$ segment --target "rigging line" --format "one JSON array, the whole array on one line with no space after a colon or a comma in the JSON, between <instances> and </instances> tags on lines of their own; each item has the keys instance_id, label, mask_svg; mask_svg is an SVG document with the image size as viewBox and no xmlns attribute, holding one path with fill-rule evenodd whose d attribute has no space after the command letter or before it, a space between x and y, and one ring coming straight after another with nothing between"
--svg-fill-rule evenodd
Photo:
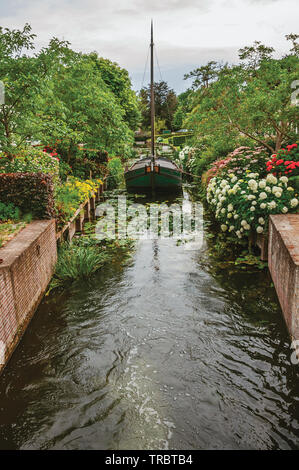
<instances>
[{"instance_id":1,"label":"rigging line","mask_svg":"<svg viewBox=\"0 0 299 470\"><path fill-rule=\"evenodd\" d=\"M160 77L162 83L163 79L159 63L156 49L155 47L154 50L156 61L158 68L160 76ZM166 104L168 116L170 124L171 131L173 131L172 121L171 119L170 112L169 108L168 101L166 98Z\"/></svg>"},{"instance_id":2,"label":"rigging line","mask_svg":"<svg viewBox=\"0 0 299 470\"><path fill-rule=\"evenodd\" d=\"M142 82L141 89L143 88L144 81L147 68L149 56L150 48L150 46L149 46L146 60L145 65L143 76Z\"/></svg>"}]
</instances>

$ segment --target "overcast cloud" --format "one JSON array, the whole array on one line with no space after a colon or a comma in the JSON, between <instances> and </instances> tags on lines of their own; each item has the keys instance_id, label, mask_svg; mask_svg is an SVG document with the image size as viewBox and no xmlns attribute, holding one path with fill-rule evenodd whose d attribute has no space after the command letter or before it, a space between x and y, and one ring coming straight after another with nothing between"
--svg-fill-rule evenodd
<instances>
[{"instance_id":1,"label":"overcast cloud","mask_svg":"<svg viewBox=\"0 0 299 470\"><path fill-rule=\"evenodd\" d=\"M25 22L29 22L38 36L36 43L39 48L46 45L52 36L70 41L73 49L87 52L96 51L101 55L115 61L129 70L135 89L140 88L149 44L150 18L154 18L155 42L162 75L177 92L183 91L189 84L183 80L184 73L211 60L236 62L238 58L238 49L259 40L265 44L275 47L277 56L281 56L288 51L288 44L284 37L291 32L298 32L298 23L299 9L297 0L117 0L9 0L0 0L0 26L12 28L22 28ZM157 70L156 79L160 78Z\"/></svg>"}]
</instances>

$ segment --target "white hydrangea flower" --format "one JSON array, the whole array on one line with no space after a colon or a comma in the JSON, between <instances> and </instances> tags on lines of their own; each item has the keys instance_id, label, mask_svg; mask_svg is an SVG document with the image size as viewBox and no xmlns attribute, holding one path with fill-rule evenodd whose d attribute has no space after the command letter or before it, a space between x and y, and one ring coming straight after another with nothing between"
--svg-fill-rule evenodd
<instances>
[{"instance_id":1,"label":"white hydrangea flower","mask_svg":"<svg viewBox=\"0 0 299 470\"><path fill-rule=\"evenodd\" d=\"M251 212L255 211L255 207L253 206L251 206L250 209L250 211L253 211Z\"/></svg>"},{"instance_id":2,"label":"white hydrangea flower","mask_svg":"<svg viewBox=\"0 0 299 470\"><path fill-rule=\"evenodd\" d=\"M292 192L293 190L294 192L294 188L292 187L287 187L287 190Z\"/></svg>"},{"instance_id":3,"label":"white hydrangea flower","mask_svg":"<svg viewBox=\"0 0 299 470\"><path fill-rule=\"evenodd\" d=\"M233 211L233 205L231 204L229 204L227 209L229 213L230 212Z\"/></svg>"},{"instance_id":4,"label":"white hydrangea flower","mask_svg":"<svg viewBox=\"0 0 299 470\"><path fill-rule=\"evenodd\" d=\"M266 182L264 179L260 181L259 182L258 184L261 189L265 188L266 186Z\"/></svg>"},{"instance_id":5,"label":"white hydrangea flower","mask_svg":"<svg viewBox=\"0 0 299 470\"><path fill-rule=\"evenodd\" d=\"M272 184L277 184L277 178L272 174L268 174L266 178L266 181Z\"/></svg>"},{"instance_id":6,"label":"white hydrangea flower","mask_svg":"<svg viewBox=\"0 0 299 470\"><path fill-rule=\"evenodd\" d=\"M227 225L223 224L221 225L221 229L224 233L228 228Z\"/></svg>"},{"instance_id":7,"label":"white hydrangea flower","mask_svg":"<svg viewBox=\"0 0 299 470\"><path fill-rule=\"evenodd\" d=\"M260 217L258 220L258 222L262 225L266 224L265 223L265 221L263 217Z\"/></svg>"},{"instance_id":8,"label":"white hydrangea flower","mask_svg":"<svg viewBox=\"0 0 299 470\"><path fill-rule=\"evenodd\" d=\"M283 176L279 178L282 183L287 183L288 181L288 177L284 176Z\"/></svg>"},{"instance_id":9,"label":"white hydrangea flower","mask_svg":"<svg viewBox=\"0 0 299 470\"><path fill-rule=\"evenodd\" d=\"M262 233L264 230L262 226L258 226L256 230L258 234L259 233Z\"/></svg>"},{"instance_id":10,"label":"white hydrangea flower","mask_svg":"<svg viewBox=\"0 0 299 470\"><path fill-rule=\"evenodd\" d=\"M261 192L259 196L259 200L260 198L262 200L267 198L267 194L265 192Z\"/></svg>"},{"instance_id":11,"label":"white hydrangea flower","mask_svg":"<svg viewBox=\"0 0 299 470\"><path fill-rule=\"evenodd\" d=\"M227 215L227 218L231 218L232 217L232 213L230 211Z\"/></svg>"},{"instance_id":12,"label":"white hydrangea flower","mask_svg":"<svg viewBox=\"0 0 299 470\"><path fill-rule=\"evenodd\" d=\"M298 203L298 199L297 198L293 198L290 202L291 207L293 208L297 207Z\"/></svg>"},{"instance_id":13,"label":"white hydrangea flower","mask_svg":"<svg viewBox=\"0 0 299 470\"><path fill-rule=\"evenodd\" d=\"M267 186L265 187L265 191L266 191L270 193L271 191L271 187Z\"/></svg>"},{"instance_id":14,"label":"white hydrangea flower","mask_svg":"<svg viewBox=\"0 0 299 470\"><path fill-rule=\"evenodd\" d=\"M284 213L287 213L288 211L288 209L285 205L282 209L283 214Z\"/></svg>"},{"instance_id":15,"label":"white hydrangea flower","mask_svg":"<svg viewBox=\"0 0 299 470\"><path fill-rule=\"evenodd\" d=\"M275 201L272 201L268 203L269 210L270 209L275 209L277 205Z\"/></svg>"},{"instance_id":16,"label":"white hydrangea flower","mask_svg":"<svg viewBox=\"0 0 299 470\"><path fill-rule=\"evenodd\" d=\"M239 215L237 214L235 214L234 217L235 220L239 218Z\"/></svg>"},{"instance_id":17,"label":"white hydrangea flower","mask_svg":"<svg viewBox=\"0 0 299 470\"><path fill-rule=\"evenodd\" d=\"M246 226L247 225L247 221L246 220L242 220L241 222L241 226Z\"/></svg>"},{"instance_id":18,"label":"white hydrangea flower","mask_svg":"<svg viewBox=\"0 0 299 470\"><path fill-rule=\"evenodd\" d=\"M265 209L267 207L265 203L261 203L260 206L261 209Z\"/></svg>"},{"instance_id":19,"label":"white hydrangea flower","mask_svg":"<svg viewBox=\"0 0 299 470\"><path fill-rule=\"evenodd\" d=\"M257 182L253 179L250 179L248 182L248 187L249 185L250 189L255 190L257 190L258 186Z\"/></svg>"}]
</instances>

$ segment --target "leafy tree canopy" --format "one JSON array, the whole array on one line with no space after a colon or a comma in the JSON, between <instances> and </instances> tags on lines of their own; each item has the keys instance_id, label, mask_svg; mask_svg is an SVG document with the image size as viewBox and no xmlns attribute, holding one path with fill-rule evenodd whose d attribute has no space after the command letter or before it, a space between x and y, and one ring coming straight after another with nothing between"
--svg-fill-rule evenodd
<instances>
[{"instance_id":1,"label":"leafy tree canopy","mask_svg":"<svg viewBox=\"0 0 299 470\"><path fill-rule=\"evenodd\" d=\"M177 98L175 92L168 85L166 81L154 82L155 111L155 115L156 119L160 120L165 122L167 128L172 129L172 126L174 114L177 107ZM142 125L146 128L150 126L150 84L148 87L140 89L140 106L142 117Z\"/></svg>"}]
</instances>

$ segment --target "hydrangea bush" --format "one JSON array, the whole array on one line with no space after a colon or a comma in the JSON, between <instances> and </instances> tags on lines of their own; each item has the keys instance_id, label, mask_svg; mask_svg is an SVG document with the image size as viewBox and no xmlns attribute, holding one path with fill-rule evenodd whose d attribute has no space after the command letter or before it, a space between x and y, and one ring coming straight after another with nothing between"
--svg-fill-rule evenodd
<instances>
[{"instance_id":1,"label":"hydrangea bush","mask_svg":"<svg viewBox=\"0 0 299 470\"><path fill-rule=\"evenodd\" d=\"M252 232L259 233L266 232L268 227L268 216L272 214L293 212L297 210L298 204L298 198L293 187L289 186L287 176L276 177L272 174L268 174L265 178L261 178L259 174L247 171L245 176L241 177L229 172L225 178L218 176L211 179L207 189L207 200L215 212L216 219L221 223L221 230L231 232L239 238L250 235Z\"/></svg>"},{"instance_id":2,"label":"hydrangea bush","mask_svg":"<svg viewBox=\"0 0 299 470\"><path fill-rule=\"evenodd\" d=\"M195 148L188 146L186 146L179 152L177 162L183 169L183 170L191 173L194 169L196 164Z\"/></svg>"}]
</instances>

